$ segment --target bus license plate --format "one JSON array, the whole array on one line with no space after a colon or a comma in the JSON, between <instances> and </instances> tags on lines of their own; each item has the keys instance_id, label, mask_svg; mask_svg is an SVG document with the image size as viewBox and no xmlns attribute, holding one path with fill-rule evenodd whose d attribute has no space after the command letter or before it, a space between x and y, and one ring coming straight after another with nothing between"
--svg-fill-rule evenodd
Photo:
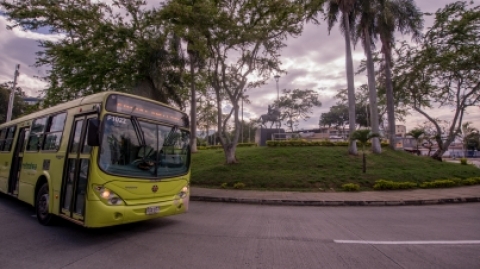
<instances>
[{"instance_id":1,"label":"bus license plate","mask_svg":"<svg viewBox=\"0 0 480 269\"><path fill-rule=\"evenodd\" d=\"M155 207L147 207L146 210L146 214L149 215L156 214L160 212L160 208L157 206L153 206Z\"/></svg>"}]
</instances>

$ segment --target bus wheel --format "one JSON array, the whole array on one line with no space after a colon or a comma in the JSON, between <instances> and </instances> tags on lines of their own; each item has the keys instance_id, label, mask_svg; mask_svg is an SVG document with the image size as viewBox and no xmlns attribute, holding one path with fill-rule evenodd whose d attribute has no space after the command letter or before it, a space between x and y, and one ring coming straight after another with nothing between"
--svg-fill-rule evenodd
<instances>
[{"instance_id":1,"label":"bus wheel","mask_svg":"<svg viewBox=\"0 0 480 269\"><path fill-rule=\"evenodd\" d=\"M49 191L48 184L44 183L40 188L38 191L37 196L35 207L36 213L37 218L40 223L47 226L52 224L53 222L53 215L49 213Z\"/></svg>"}]
</instances>

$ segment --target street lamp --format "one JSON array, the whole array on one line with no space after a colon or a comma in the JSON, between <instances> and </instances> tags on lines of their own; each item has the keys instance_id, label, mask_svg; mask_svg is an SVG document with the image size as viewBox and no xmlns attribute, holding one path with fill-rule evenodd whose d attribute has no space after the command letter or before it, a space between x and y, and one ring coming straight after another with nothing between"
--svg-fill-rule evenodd
<instances>
[{"instance_id":1,"label":"street lamp","mask_svg":"<svg viewBox=\"0 0 480 269\"><path fill-rule=\"evenodd\" d=\"M275 75L274 78L276 82L277 94L277 102L279 99L279 88L278 84L280 76L279 75Z\"/></svg>"}]
</instances>

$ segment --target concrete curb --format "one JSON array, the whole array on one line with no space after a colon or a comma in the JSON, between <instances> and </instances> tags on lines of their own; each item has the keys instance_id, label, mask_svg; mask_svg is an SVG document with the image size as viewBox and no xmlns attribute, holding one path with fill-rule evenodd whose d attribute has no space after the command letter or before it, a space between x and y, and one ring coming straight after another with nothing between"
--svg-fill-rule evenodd
<instances>
[{"instance_id":1,"label":"concrete curb","mask_svg":"<svg viewBox=\"0 0 480 269\"><path fill-rule=\"evenodd\" d=\"M480 197L449 198L422 200L410 200L388 201L336 201L294 200L284 200L262 199L235 198L229 197L223 197L203 196L191 195L189 200L196 201L229 203L251 204L266 205L304 206L379 206L400 206L423 205L446 204L480 202Z\"/></svg>"}]
</instances>

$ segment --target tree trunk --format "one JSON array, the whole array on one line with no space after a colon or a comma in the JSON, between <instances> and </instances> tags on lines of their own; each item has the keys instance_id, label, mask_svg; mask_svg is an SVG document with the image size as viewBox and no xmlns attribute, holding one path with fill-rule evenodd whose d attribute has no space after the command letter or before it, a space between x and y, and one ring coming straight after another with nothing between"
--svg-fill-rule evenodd
<instances>
[{"instance_id":1,"label":"tree trunk","mask_svg":"<svg viewBox=\"0 0 480 269\"><path fill-rule=\"evenodd\" d=\"M149 79L144 79L137 84L132 93L136 95L151 99L157 100L159 99L154 98L154 94L155 90L153 82Z\"/></svg>"},{"instance_id":2,"label":"tree trunk","mask_svg":"<svg viewBox=\"0 0 480 269\"><path fill-rule=\"evenodd\" d=\"M442 157L445 152L445 150L438 149L438 150L434 152L434 153L431 157L433 158L431 159L437 160L441 162L442 162Z\"/></svg>"},{"instance_id":3,"label":"tree trunk","mask_svg":"<svg viewBox=\"0 0 480 269\"><path fill-rule=\"evenodd\" d=\"M362 159L363 167L363 173L366 173L366 156L364 152L363 153Z\"/></svg>"},{"instance_id":4,"label":"tree trunk","mask_svg":"<svg viewBox=\"0 0 480 269\"><path fill-rule=\"evenodd\" d=\"M233 144L223 145L225 157L226 163L227 164L234 164L238 163L236 156L236 146L232 145Z\"/></svg>"},{"instance_id":5,"label":"tree trunk","mask_svg":"<svg viewBox=\"0 0 480 269\"><path fill-rule=\"evenodd\" d=\"M195 77L194 65L195 61L193 53L191 53L190 56L190 62L191 84L191 106L190 125L191 123L190 130L190 135L191 139L190 144L192 154L193 153L197 152L196 130L197 125L196 120L196 99L195 82L194 75Z\"/></svg>"},{"instance_id":6,"label":"tree trunk","mask_svg":"<svg viewBox=\"0 0 480 269\"><path fill-rule=\"evenodd\" d=\"M365 46L365 51L367 59L367 64L368 84L370 104L370 115L371 129L373 133L379 134L379 122L378 115L377 94L375 86L375 81L374 66L371 49L370 36L367 28L364 30ZM372 152L377 154L381 153L381 148L380 141L378 137L371 138L372 144Z\"/></svg>"},{"instance_id":7,"label":"tree trunk","mask_svg":"<svg viewBox=\"0 0 480 269\"><path fill-rule=\"evenodd\" d=\"M385 71L386 89L386 97L387 101L386 103L387 111L388 131L389 143L389 147L394 150L396 149L395 128L394 99L392 79L391 73L390 58L384 50Z\"/></svg>"},{"instance_id":8,"label":"tree trunk","mask_svg":"<svg viewBox=\"0 0 480 269\"><path fill-rule=\"evenodd\" d=\"M349 133L351 134L355 131L356 125L355 97L354 80L354 74L352 56L350 36L349 35L350 33L348 17L348 13L343 13L343 18L345 27L344 38L345 36L346 54L346 67L347 81L349 112ZM350 140L348 151L350 155L357 155L357 148L355 140Z\"/></svg>"}]
</instances>

